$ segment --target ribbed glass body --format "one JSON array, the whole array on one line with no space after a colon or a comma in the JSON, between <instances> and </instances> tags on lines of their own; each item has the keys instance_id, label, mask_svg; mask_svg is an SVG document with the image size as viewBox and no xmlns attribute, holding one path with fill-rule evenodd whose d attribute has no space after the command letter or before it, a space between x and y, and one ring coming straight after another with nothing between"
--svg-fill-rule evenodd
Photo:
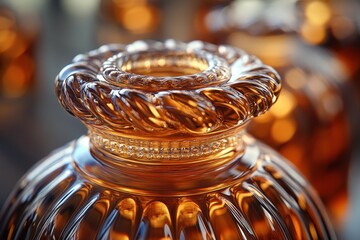
<instances>
[{"instance_id":1,"label":"ribbed glass body","mask_svg":"<svg viewBox=\"0 0 360 240\"><path fill-rule=\"evenodd\" d=\"M0 238L9 239L335 239L333 229L329 223L321 203L309 184L279 155L247 134L244 129L248 120L267 111L276 100L280 90L280 79L276 72L257 59L236 48L207 44L200 41L185 43L170 40L163 42L136 42L132 44L104 46L87 54L76 57L73 63L62 70L57 79L56 89L60 102L69 112L82 120L89 128L88 134L53 153L28 173L19 183L1 212Z\"/></svg>"}]
</instances>

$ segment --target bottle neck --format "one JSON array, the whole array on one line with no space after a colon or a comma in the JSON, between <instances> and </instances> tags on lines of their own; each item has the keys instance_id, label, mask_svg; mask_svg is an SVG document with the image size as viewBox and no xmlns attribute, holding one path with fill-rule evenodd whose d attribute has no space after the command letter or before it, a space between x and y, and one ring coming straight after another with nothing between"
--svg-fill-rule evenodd
<instances>
[{"instance_id":1,"label":"bottle neck","mask_svg":"<svg viewBox=\"0 0 360 240\"><path fill-rule=\"evenodd\" d=\"M219 189L225 187L233 181L247 172L252 171L255 165L254 159L247 157L245 161L243 158L247 148L246 140L248 137L242 127L229 132L202 138L162 139L153 138L152 140L118 135L111 133L105 133L90 129L88 138L91 156L81 158L80 154L87 154L78 147L74 154L76 164L85 177L105 186L141 195L153 194L176 195L185 193L194 194L211 189ZM83 138L78 144L85 145Z\"/></svg>"},{"instance_id":2,"label":"bottle neck","mask_svg":"<svg viewBox=\"0 0 360 240\"><path fill-rule=\"evenodd\" d=\"M204 161L226 156L231 156L236 155L244 150L245 146L241 136L244 134L243 128L234 131L207 136L198 137L194 138L177 136L179 137L164 138L150 137L145 138L140 136L127 136L111 132L105 132L94 129L89 129L89 135L91 151L94 156L101 161L105 161L109 163L134 162L145 164L158 164L170 163L172 164L189 162Z\"/></svg>"}]
</instances>

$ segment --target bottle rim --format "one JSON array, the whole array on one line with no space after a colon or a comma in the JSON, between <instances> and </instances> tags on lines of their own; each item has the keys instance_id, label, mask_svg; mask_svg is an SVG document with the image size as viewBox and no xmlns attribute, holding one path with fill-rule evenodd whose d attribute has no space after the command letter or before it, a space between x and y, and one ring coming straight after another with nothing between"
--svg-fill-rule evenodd
<instances>
[{"instance_id":1,"label":"bottle rim","mask_svg":"<svg viewBox=\"0 0 360 240\"><path fill-rule=\"evenodd\" d=\"M280 77L274 69L264 64L256 57L234 47L223 45L215 45L199 41L194 41L187 43L175 41L170 39L163 42L153 41L139 41L126 45L116 44L103 46L86 54L79 55L73 59L73 63L65 67L56 78L56 93L61 104L67 111L79 118L86 124L100 129L124 133L144 134L149 135L155 133L161 136L179 134L201 135L221 132L241 126L250 119L266 112L277 100L281 87ZM173 66L179 69L191 68L199 72L177 76L153 76L141 74L133 70L137 68L162 68Z\"/></svg>"}]
</instances>

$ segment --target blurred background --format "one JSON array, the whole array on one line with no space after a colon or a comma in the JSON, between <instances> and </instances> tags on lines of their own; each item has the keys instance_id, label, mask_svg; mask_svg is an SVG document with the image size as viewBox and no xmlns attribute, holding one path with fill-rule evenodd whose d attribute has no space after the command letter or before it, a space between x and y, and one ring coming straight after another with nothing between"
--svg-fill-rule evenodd
<instances>
[{"instance_id":1,"label":"blurred background","mask_svg":"<svg viewBox=\"0 0 360 240\"><path fill-rule=\"evenodd\" d=\"M341 239L356 239L360 237L358 225L360 218L360 157L359 127L360 59L360 2L347 0L163 0L30 0L0 0L0 207L16 183L27 170L53 150L86 133L85 127L61 108L54 93L54 79L61 69L70 62L73 57L107 43L128 43L140 39L152 39L161 40L169 38L186 41L198 39L217 44L231 44L258 56L266 63L277 69L283 78L284 86L278 102L269 113L254 120L249 126L249 131L258 138L270 145L292 161L309 180L319 193L327 208Z\"/></svg>"}]
</instances>

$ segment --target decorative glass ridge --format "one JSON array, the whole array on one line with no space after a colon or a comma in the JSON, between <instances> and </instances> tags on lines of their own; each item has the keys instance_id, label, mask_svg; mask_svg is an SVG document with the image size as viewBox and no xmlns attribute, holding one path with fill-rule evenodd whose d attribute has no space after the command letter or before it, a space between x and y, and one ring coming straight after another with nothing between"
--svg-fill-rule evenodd
<instances>
[{"instance_id":1,"label":"decorative glass ridge","mask_svg":"<svg viewBox=\"0 0 360 240\"><path fill-rule=\"evenodd\" d=\"M101 134L90 131L89 135L90 141L96 149L110 153L119 157L126 158L148 160L160 159L164 160L169 159L173 160L178 159L184 159L196 157L204 157L218 154L226 149L230 150L235 148L239 150L243 148L243 142L242 137L243 133L239 133L230 136L214 137L210 137L205 140L167 140L163 141L151 140L137 139L107 134Z\"/></svg>"}]
</instances>

